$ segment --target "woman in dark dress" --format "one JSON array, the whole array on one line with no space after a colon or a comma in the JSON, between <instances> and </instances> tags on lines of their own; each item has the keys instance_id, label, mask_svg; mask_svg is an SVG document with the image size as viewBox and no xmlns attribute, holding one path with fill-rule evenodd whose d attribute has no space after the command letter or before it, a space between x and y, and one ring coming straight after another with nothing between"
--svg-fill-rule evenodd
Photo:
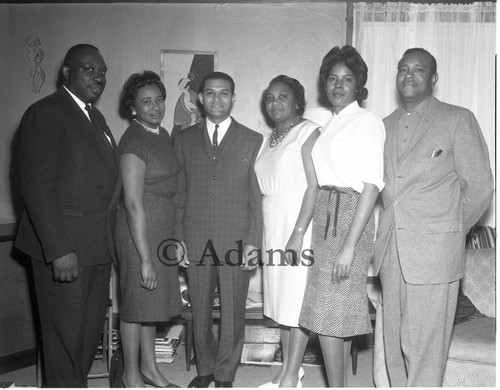
<instances>
[{"instance_id":1,"label":"woman in dark dress","mask_svg":"<svg viewBox=\"0 0 500 390\"><path fill-rule=\"evenodd\" d=\"M122 103L134 118L119 142L120 166L123 181L124 205L118 215L116 235L119 264L120 290L120 331L125 363L122 380L125 387L143 387L147 384L157 387L179 387L170 383L158 369L155 353L156 322L165 322L181 313L182 309L177 266L168 263L167 258L158 249L164 241L174 237L175 209L173 198L177 190L177 178L180 168L167 131L159 125L165 113L165 88L156 72L146 71L141 74L137 73L130 76L123 89Z\"/></svg>"}]
</instances>

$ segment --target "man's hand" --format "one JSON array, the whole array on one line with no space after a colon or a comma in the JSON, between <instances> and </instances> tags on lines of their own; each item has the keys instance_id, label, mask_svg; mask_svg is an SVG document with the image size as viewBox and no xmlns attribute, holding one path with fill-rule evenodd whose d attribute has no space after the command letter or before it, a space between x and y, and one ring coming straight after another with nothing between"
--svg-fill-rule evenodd
<instances>
[{"instance_id":1,"label":"man's hand","mask_svg":"<svg viewBox=\"0 0 500 390\"><path fill-rule=\"evenodd\" d=\"M78 272L78 259L76 253L72 252L52 261L52 265L53 279L59 282L71 282L77 279L79 275Z\"/></svg>"},{"instance_id":2,"label":"man's hand","mask_svg":"<svg viewBox=\"0 0 500 390\"><path fill-rule=\"evenodd\" d=\"M178 265L184 268L188 268L190 263L187 252L187 249L185 243L181 241L180 240L177 244L176 254Z\"/></svg>"},{"instance_id":3,"label":"man's hand","mask_svg":"<svg viewBox=\"0 0 500 390\"><path fill-rule=\"evenodd\" d=\"M245 247L242 262L243 260L243 264L239 266L245 271L251 271L255 269L259 264L259 260L260 256L259 249L251 245L247 244Z\"/></svg>"}]
</instances>

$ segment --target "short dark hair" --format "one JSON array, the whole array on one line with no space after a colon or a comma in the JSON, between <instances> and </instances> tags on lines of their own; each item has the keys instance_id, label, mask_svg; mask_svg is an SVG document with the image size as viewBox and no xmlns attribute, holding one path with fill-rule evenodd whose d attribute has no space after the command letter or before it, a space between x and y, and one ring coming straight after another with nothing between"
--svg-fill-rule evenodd
<instances>
[{"instance_id":1,"label":"short dark hair","mask_svg":"<svg viewBox=\"0 0 500 390\"><path fill-rule=\"evenodd\" d=\"M296 100L298 107L297 111L300 116L304 113L306 105L305 96L305 92L304 88L299 81L295 79L285 75L279 75L272 79L267 87L264 91L262 97L264 102L264 98L270 86L275 83L281 82L289 86Z\"/></svg>"},{"instance_id":2,"label":"short dark hair","mask_svg":"<svg viewBox=\"0 0 500 390\"><path fill-rule=\"evenodd\" d=\"M93 49L99 52L98 48L94 46L89 44L82 43L73 46L69 49L68 50L64 58L63 62L63 66L67 66L70 67L71 65L75 60L81 50Z\"/></svg>"},{"instance_id":3,"label":"short dark hair","mask_svg":"<svg viewBox=\"0 0 500 390\"><path fill-rule=\"evenodd\" d=\"M415 52L419 52L427 54L431 59L431 73L433 74L437 73L437 62L434 56L427 50L423 48L419 48L415 47L416 48L410 48L405 51L403 55L403 57L407 55Z\"/></svg>"},{"instance_id":4,"label":"short dark hair","mask_svg":"<svg viewBox=\"0 0 500 390\"><path fill-rule=\"evenodd\" d=\"M328 78L331 68L337 64L342 63L353 72L356 78L357 85L356 99L360 105L362 101L366 99L368 95L368 91L365 85L367 81L368 72L368 68L364 60L354 47L346 45L341 48L338 46L333 47L323 58L319 73L321 84L323 88L323 91L325 91L326 82Z\"/></svg>"},{"instance_id":5,"label":"short dark hair","mask_svg":"<svg viewBox=\"0 0 500 390\"><path fill-rule=\"evenodd\" d=\"M221 79L226 80L230 82L231 89L231 93L235 94L234 93L235 89L235 85L234 81L231 76L223 72L219 72L218 71L207 74L200 83L200 92L204 91L206 81L208 80Z\"/></svg>"},{"instance_id":6,"label":"short dark hair","mask_svg":"<svg viewBox=\"0 0 500 390\"><path fill-rule=\"evenodd\" d=\"M165 87L159 75L152 71L146 70L141 73L135 73L131 75L125 83L123 89L122 93L121 102L123 106L130 115L134 102L139 90L143 87L147 85L156 85L159 89L163 97L166 98L166 92Z\"/></svg>"}]
</instances>

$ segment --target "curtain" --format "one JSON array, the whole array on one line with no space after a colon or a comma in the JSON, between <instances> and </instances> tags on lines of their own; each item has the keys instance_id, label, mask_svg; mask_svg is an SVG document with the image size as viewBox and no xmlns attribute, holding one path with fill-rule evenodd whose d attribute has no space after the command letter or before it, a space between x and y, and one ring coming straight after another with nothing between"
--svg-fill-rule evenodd
<instances>
[{"instance_id":1,"label":"curtain","mask_svg":"<svg viewBox=\"0 0 500 390\"><path fill-rule=\"evenodd\" d=\"M398 100L395 82L397 63L407 48L420 47L427 49L437 59L437 71L439 79L434 89L434 95L442 101L468 108L476 115L489 149L491 166L495 174L495 105L496 15L496 5L492 2L477 2L470 4L430 4L398 2L380 3L361 3L354 3L353 45L363 57L369 68L367 86L369 94L365 107L383 118L391 113L398 105ZM493 206L481 222L495 227Z\"/></svg>"}]
</instances>

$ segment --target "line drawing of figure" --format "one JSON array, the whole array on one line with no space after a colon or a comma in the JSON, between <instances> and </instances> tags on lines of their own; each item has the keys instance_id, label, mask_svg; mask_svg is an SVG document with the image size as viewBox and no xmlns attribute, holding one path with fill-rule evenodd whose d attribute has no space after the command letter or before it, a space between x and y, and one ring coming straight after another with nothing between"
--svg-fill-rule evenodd
<instances>
[{"instance_id":1,"label":"line drawing of figure","mask_svg":"<svg viewBox=\"0 0 500 390\"><path fill-rule=\"evenodd\" d=\"M28 82L34 94L40 92L41 88L44 83L46 75L43 69L40 64L44 57L44 51L40 48L41 42L38 36L34 37L30 43L30 36L28 36L23 44L28 51L29 60L31 64L31 69L28 76Z\"/></svg>"},{"instance_id":2,"label":"line drawing of figure","mask_svg":"<svg viewBox=\"0 0 500 390\"><path fill-rule=\"evenodd\" d=\"M202 119L202 115L197 105L198 98L196 92L190 88L190 83L195 79L194 75L191 71L187 76L180 79L178 86L181 93L176 104L174 111L174 126L180 126L181 130L198 122Z\"/></svg>"}]
</instances>

